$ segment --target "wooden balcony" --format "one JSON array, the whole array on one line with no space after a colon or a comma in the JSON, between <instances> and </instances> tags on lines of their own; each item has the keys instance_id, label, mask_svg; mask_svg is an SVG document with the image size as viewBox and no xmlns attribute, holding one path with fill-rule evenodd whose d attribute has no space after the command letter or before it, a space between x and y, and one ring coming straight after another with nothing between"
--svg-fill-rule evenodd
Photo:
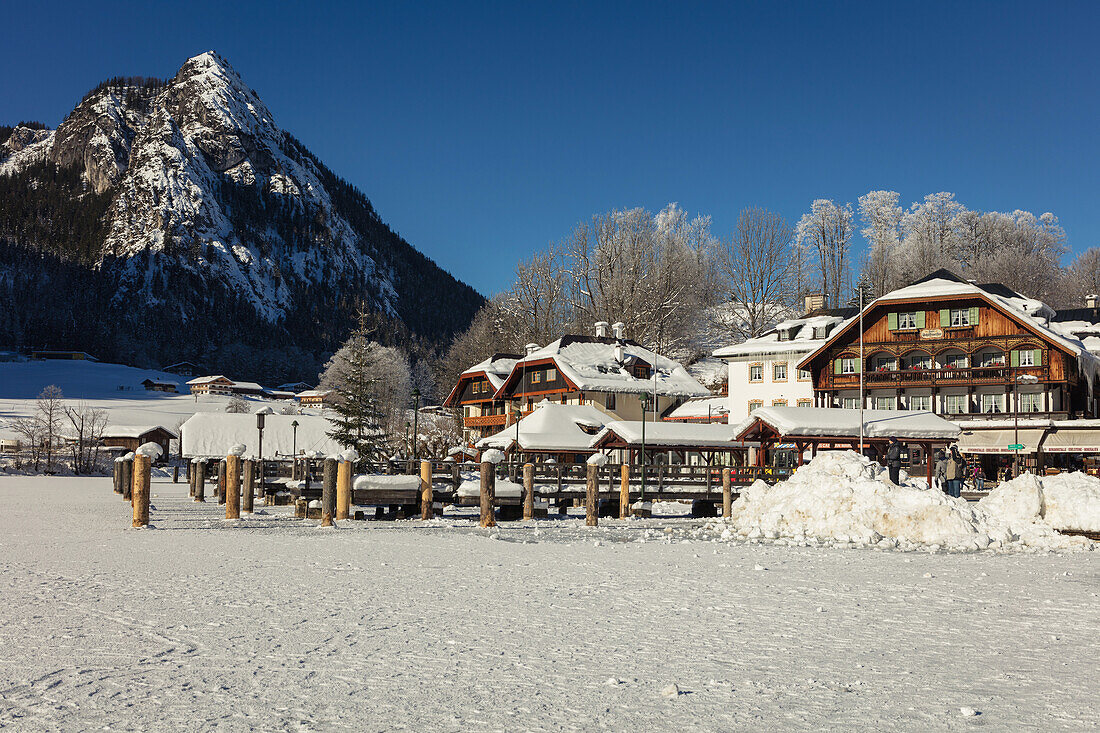
<instances>
[{"instance_id":1,"label":"wooden balcony","mask_svg":"<svg viewBox=\"0 0 1100 733\"><path fill-rule=\"evenodd\" d=\"M1049 382L1050 376L1048 367L1019 367L992 366L984 367L871 371L865 372L863 382L866 389L947 386L989 385L1003 385L1011 387L1018 376L1027 375L1036 377L1041 382ZM859 388L860 374L824 374L819 389L838 389Z\"/></svg>"},{"instance_id":2,"label":"wooden balcony","mask_svg":"<svg viewBox=\"0 0 1100 733\"><path fill-rule=\"evenodd\" d=\"M503 427L506 423L507 415L501 414L485 415L465 417L464 422L465 427L470 428L476 427L499 426Z\"/></svg>"}]
</instances>

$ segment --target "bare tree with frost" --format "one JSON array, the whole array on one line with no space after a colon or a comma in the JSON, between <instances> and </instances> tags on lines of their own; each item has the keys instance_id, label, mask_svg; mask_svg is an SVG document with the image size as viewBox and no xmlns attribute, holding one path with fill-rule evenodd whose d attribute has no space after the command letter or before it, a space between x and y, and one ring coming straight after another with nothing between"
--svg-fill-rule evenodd
<instances>
[{"instance_id":1,"label":"bare tree with frost","mask_svg":"<svg viewBox=\"0 0 1100 733\"><path fill-rule=\"evenodd\" d=\"M803 215L796 227L796 239L798 244L808 247L816 256L817 273L821 287L829 307L839 307L851 280L848 258L852 234L853 214L851 204L839 205L829 199L818 199L813 202L809 213Z\"/></svg>"},{"instance_id":2,"label":"bare tree with frost","mask_svg":"<svg viewBox=\"0 0 1100 733\"><path fill-rule=\"evenodd\" d=\"M792 248L793 230L782 216L760 208L748 208L741 211L733 234L720 240L716 252L717 269L723 278L723 285L738 317L723 322L732 335L741 338L753 338L760 335L789 313L791 304L798 298L791 272L793 263Z\"/></svg>"},{"instance_id":3,"label":"bare tree with frost","mask_svg":"<svg viewBox=\"0 0 1100 733\"><path fill-rule=\"evenodd\" d=\"M896 191L869 191L859 198L859 213L862 226L861 233L869 244L863 275L870 288L870 293L876 297L903 284L898 276L898 270L895 260L900 243L900 227L903 211L899 204L899 195Z\"/></svg>"}]
</instances>

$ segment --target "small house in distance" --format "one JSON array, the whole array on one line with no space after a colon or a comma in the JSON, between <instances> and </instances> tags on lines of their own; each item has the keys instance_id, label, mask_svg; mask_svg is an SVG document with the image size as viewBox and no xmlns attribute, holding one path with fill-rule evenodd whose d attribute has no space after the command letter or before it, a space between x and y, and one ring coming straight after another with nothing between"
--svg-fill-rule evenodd
<instances>
[{"instance_id":1,"label":"small house in distance","mask_svg":"<svg viewBox=\"0 0 1100 733\"><path fill-rule=\"evenodd\" d=\"M331 390L318 390L307 390L299 393L295 396L302 407L321 407L330 404L334 395Z\"/></svg>"},{"instance_id":2,"label":"small house in distance","mask_svg":"<svg viewBox=\"0 0 1100 733\"><path fill-rule=\"evenodd\" d=\"M134 451L144 443L152 442L158 444L162 450L162 456L169 456L170 441L178 438L176 433L160 425L139 426L113 425L107 427L101 436L101 442L104 447L122 452Z\"/></svg>"},{"instance_id":3,"label":"small house in distance","mask_svg":"<svg viewBox=\"0 0 1100 733\"><path fill-rule=\"evenodd\" d=\"M202 369L197 365L191 362L185 361L162 367L160 371L169 373L184 377L192 377L201 374Z\"/></svg>"},{"instance_id":4,"label":"small house in distance","mask_svg":"<svg viewBox=\"0 0 1100 733\"><path fill-rule=\"evenodd\" d=\"M273 389L280 391L290 392L296 394L305 391L311 390L313 387L309 383L301 382L297 382L293 383L288 383L279 385Z\"/></svg>"},{"instance_id":5,"label":"small house in distance","mask_svg":"<svg viewBox=\"0 0 1100 733\"><path fill-rule=\"evenodd\" d=\"M141 384L148 391L168 392L173 393L177 392L178 383L164 380L144 379Z\"/></svg>"},{"instance_id":6,"label":"small house in distance","mask_svg":"<svg viewBox=\"0 0 1100 733\"><path fill-rule=\"evenodd\" d=\"M99 360L85 352L81 351L47 350L37 350L31 352L31 359L38 359L67 360L78 360L95 362Z\"/></svg>"}]
</instances>

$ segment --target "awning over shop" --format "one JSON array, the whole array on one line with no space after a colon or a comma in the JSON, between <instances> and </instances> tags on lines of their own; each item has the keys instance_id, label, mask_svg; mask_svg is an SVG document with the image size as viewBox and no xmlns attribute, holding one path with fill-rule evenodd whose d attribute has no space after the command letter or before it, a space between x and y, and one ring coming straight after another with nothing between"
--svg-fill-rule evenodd
<instances>
[{"instance_id":1,"label":"awning over shop","mask_svg":"<svg viewBox=\"0 0 1100 733\"><path fill-rule=\"evenodd\" d=\"M1022 455L1035 454L1045 433L1045 429L1029 428L1022 428L1017 432L1012 429L964 430L958 438L958 448L961 453L978 454L1002 454L1011 455L1017 452L1008 447L1017 443L1025 446L1018 452Z\"/></svg>"},{"instance_id":2,"label":"awning over shop","mask_svg":"<svg viewBox=\"0 0 1100 733\"><path fill-rule=\"evenodd\" d=\"M1059 428L1052 432L1048 433L1042 444L1043 453L1061 453L1100 454L1100 429L1085 429Z\"/></svg>"}]
</instances>

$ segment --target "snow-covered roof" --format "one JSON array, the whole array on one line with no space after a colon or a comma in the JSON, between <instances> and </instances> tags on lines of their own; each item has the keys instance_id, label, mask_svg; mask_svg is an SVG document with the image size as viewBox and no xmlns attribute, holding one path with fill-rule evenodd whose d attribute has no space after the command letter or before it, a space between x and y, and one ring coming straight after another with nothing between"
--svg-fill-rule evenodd
<instances>
[{"instance_id":1,"label":"snow-covered roof","mask_svg":"<svg viewBox=\"0 0 1100 733\"><path fill-rule=\"evenodd\" d=\"M727 359L745 356L751 357L767 354L798 354L812 352L824 343L832 333L836 331L838 326L851 320L839 315L814 315L784 321L778 324L774 328L758 337L747 340L741 343L723 347L713 352L713 356ZM816 329L824 329L823 335L819 338L814 335ZM780 340L780 331L786 332L787 336L784 340Z\"/></svg>"},{"instance_id":2,"label":"snow-covered roof","mask_svg":"<svg viewBox=\"0 0 1100 733\"><path fill-rule=\"evenodd\" d=\"M592 438L612 417L608 414L590 405L562 405L544 401L537 405L533 412L518 422L519 445L521 450L539 452L567 451L578 452L589 452ZM479 449L495 449L506 450L515 444L518 425L514 424L501 431L478 442Z\"/></svg>"},{"instance_id":3,"label":"snow-covered roof","mask_svg":"<svg viewBox=\"0 0 1100 733\"><path fill-rule=\"evenodd\" d=\"M770 426L783 436L800 436L859 437L861 410L854 409L807 407L759 407L732 429L735 436L742 436L758 420ZM930 412L894 410L864 410L863 415L864 435L869 438L885 438L895 436L902 439L956 439L961 431L958 425Z\"/></svg>"},{"instance_id":4,"label":"snow-covered roof","mask_svg":"<svg viewBox=\"0 0 1100 733\"><path fill-rule=\"evenodd\" d=\"M137 439L151 432L159 429L163 430L173 438L178 438L178 435L172 430L160 425L142 425L138 426L130 425L111 425L104 429L101 435L102 438L128 438Z\"/></svg>"},{"instance_id":5,"label":"snow-covered roof","mask_svg":"<svg viewBox=\"0 0 1100 733\"><path fill-rule=\"evenodd\" d=\"M318 389L314 390L306 390L301 392L296 395L299 398L321 397L322 398L330 394L332 390L321 390Z\"/></svg>"},{"instance_id":6,"label":"snow-covered roof","mask_svg":"<svg viewBox=\"0 0 1100 733\"><path fill-rule=\"evenodd\" d=\"M147 382L154 385L165 386L178 386L178 382L169 380L159 379L154 379L150 378L150 379L143 380L143 384Z\"/></svg>"},{"instance_id":7,"label":"snow-covered roof","mask_svg":"<svg viewBox=\"0 0 1100 733\"><path fill-rule=\"evenodd\" d=\"M517 361L512 370L512 374L518 374L526 364L552 360L562 376L582 391L629 393L655 392L659 395L677 397L695 397L711 394L681 364L630 341L604 337L565 336L531 352ZM656 368L656 378L639 379L625 363L633 358Z\"/></svg>"},{"instance_id":8,"label":"snow-covered roof","mask_svg":"<svg viewBox=\"0 0 1100 733\"><path fill-rule=\"evenodd\" d=\"M692 399L678 406L666 416L665 420L681 420L697 418L715 418L729 414L729 398L722 396L713 396L711 397Z\"/></svg>"},{"instance_id":9,"label":"snow-covered roof","mask_svg":"<svg viewBox=\"0 0 1100 733\"><path fill-rule=\"evenodd\" d=\"M483 373L495 391L500 388L518 360L518 356L510 354L495 354L487 359L465 370L459 378Z\"/></svg>"},{"instance_id":10,"label":"snow-covered roof","mask_svg":"<svg viewBox=\"0 0 1100 733\"><path fill-rule=\"evenodd\" d=\"M236 389L242 390L263 391L263 387L259 384L254 382L233 382L232 387Z\"/></svg>"},{"instance_id":11,"label":"snow-covered roof","mask_svg":"<svg viewBox=\"0 0 1100 733\"><path fill-rule=\"evenodd\" d=\"M181 427L183 455L187 457L224 457L234 445L245 444L245 458L256 458L258 441L257 418L254 414L199 412L188 419ZM319 451L327 455L341 451L343 447L327 436L327 432L333 429L332 423L324 417L301 415L289 415L267 414L263 434L263 451L266 458L274 457L276 453L289 456L296 447L300 451ZM296 438L292 424L295 420L298 424Z\"/></svg>"},{"instance_id":12,"label":"snow-covered roof","mask_svg":"<svg viewBox=\"0 0 1100 733\"><path fill-rule=\"evenodd\" d=\"M187 385L195 385L204 384L218 380L224 380L229 381L232 385L233 381L223 375L210 375L206 376L197 377L186 382Z\"/></svg>"},{"instance_id":13,"label":"snow-covered roof","mask_svg":"<svg viewBox=\"0 0 1100 733\"><path fill-rule=\"evenodd\" d=\"M712 423L653 422L646 422L644 429L644 442L646 446L691 447L727 449L760 445L754 442L743 442L736 440L736 434L731 425ZM642 441L643 422L639 421L614 421L607 424L604 428L591 442L593 448L612 436L618 437L628 445L640 445Z\"/></svg>"}]
</instances>

